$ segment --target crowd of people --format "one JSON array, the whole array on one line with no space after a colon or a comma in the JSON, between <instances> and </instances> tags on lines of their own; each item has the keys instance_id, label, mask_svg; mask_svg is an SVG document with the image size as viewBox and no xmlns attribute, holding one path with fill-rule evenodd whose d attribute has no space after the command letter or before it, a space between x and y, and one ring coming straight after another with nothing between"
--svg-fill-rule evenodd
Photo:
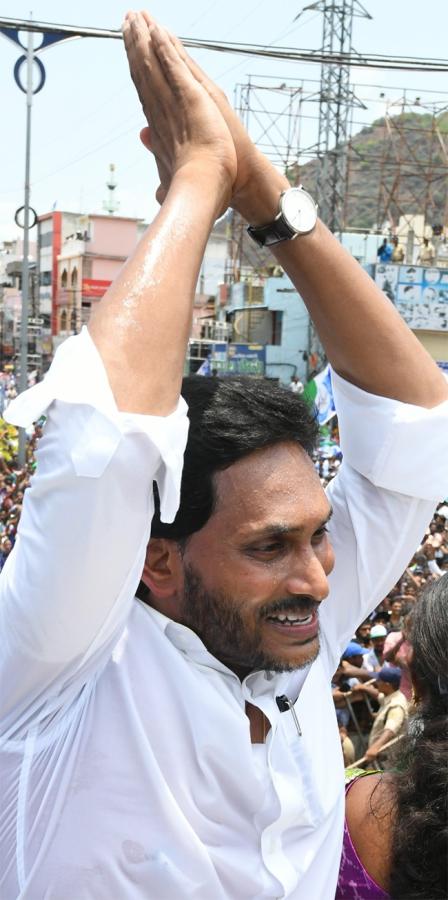
<instances>
[{"instance_id":1,"label":"crowd of people","mask_svg":"<svg viewBox=\"0 0 448 900\"><path fill-rule=\"evenodd\" d=\"M366 621L362 622L345 650L333 680L333 696L340 733L345 765L349 767L361 759L363 766L387 767L389 752L406 732L408 711L412 703L412 689L409 667L411 648L407 635L412 625L414 604L423 589L439 579L448 571L448 500L440 502L431 522L401 578ZM315 457L315 465L324 486L335 476L342 461L337 420L323 429Z\"/></svg>"},{"instance_id":2,"label":"crowd of people","mask_svg":"<svg viewBox=\"0 0 448 900\"><path fill-rule=\"evenodd\" d=\"M41 434L41 429L38 424L27 432L26 464L22 469L18 464L17 458L18 450L18 433L15 427L0 419L0 572L14 545L25 491L29 485L31 476L35 468L35 451L37 442Z\"/></svg>"}]
</instances>

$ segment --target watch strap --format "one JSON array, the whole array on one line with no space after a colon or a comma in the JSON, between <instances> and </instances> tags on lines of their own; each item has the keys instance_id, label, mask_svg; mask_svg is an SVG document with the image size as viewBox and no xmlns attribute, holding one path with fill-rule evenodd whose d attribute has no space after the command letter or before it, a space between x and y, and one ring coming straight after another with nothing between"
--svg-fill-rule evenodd
<instances>
[{"instance_id":1,"label":"watch strap","mask_svg":"<svg viewBox=\"0 0 448 900\"><path fill-rule=\"evenodd\" d=\"M282 242L286 240L290 240L297 236L297 232L288 225L280 212L275 219L271 222L262 226L258 226L248 225L247 231L251 238L257 243L259 247L270 246Z\"/></svg>"}]
</instances>

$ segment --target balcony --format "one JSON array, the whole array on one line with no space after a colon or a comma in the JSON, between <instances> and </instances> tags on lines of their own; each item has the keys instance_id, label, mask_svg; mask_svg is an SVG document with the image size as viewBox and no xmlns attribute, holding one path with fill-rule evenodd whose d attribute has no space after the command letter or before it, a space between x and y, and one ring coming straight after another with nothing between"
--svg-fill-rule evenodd
<instances>
[{"instance_id":1,"label":"balcony","mask_svg":"<svg viewBox=\"0 0 448 900\"><path fill-rule=\"evenodd\" d=\"M202 321L200 328L201 333L200 335L201 339L209 340L219 342L226 342L230 339L232 328L232 326L225 322L218 322L212 320L208 321Z\"/></svg>"}]
</instances>

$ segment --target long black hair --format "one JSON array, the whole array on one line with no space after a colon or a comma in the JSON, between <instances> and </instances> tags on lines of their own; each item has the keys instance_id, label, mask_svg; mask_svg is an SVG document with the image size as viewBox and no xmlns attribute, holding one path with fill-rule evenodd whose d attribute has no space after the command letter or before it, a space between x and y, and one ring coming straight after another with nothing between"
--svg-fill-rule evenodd
<instances>
[{"instance_id":1,"label":"long black hair","mask_svg":"<svg viewBox=\"0 0 448 900\"><path fill-rule=\"evenodd\" d=\"M396 761L397 770L394 774L395 800L390 893L394 900L446 900L448 891L448 573L423 591L414 608L409 637L414 652L410 666L416 697L416 712L409 722L409 731Z\"/></svg>"}]
</instances>

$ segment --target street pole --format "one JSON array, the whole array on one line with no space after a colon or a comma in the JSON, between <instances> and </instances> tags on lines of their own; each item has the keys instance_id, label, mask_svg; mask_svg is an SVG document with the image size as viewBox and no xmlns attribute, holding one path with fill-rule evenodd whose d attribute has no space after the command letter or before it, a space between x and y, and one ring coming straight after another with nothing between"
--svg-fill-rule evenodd
<instances>
[{"instance_id":1,"label":"street pole","mask_svg":"<svg viewBox=\"0 0 448 900\"><path fill-rule=\"evenodd\" d=\"M31 140L31 116L33 92L33 31L28 31L27 54L26 128L25 173L24 202L24 224L23 247L22 280L21 324L20 335L20 374L19 389L20 393L26 389L28 385L27 377L28 365L28 327L29 305L29 232L30 210L30 162ZM20 427L19 432L18 462L21 469L25 466L26 458L26 430Z\"/></svg>"},{"instance_id":2,"label":"street pole","mask_svg":"<svg viewBox=\"0 0 448 900\"><path fill-rule=\"evenodd\" d=\"M39 29L33 21L15 23L11 20L5 21L0 18L0 33L27 52L16 61L14 68L14 78L19 89L26 94L26 141L25 164L24 205L17 210L15 216L16 225L24 230L23 249L21 322L20 339L20 377L19 381L20 393L28 387L28 341L30 288L29 279L29 237L30 227L34 227L37 221L37 215L30 205L30 168L31 146L31 114L33 94L39 93L45 83L46 74L45 69L37 53L74 35L52 28L50 33L45 27L42 41L34 51L33 35ZM24 429L19 429L18 461L21 468L26 464L26 435ZM20 25L27 33L28 38L26 46L22 43L19 31ZM20 76L21 68L26 62L26 86L22 84ZM33 89L33 67L37 68L37 83ZM23 225L18 217L23 208ZM32 215L34 221L29 221Z\"/></svg>"}]
</instances>

